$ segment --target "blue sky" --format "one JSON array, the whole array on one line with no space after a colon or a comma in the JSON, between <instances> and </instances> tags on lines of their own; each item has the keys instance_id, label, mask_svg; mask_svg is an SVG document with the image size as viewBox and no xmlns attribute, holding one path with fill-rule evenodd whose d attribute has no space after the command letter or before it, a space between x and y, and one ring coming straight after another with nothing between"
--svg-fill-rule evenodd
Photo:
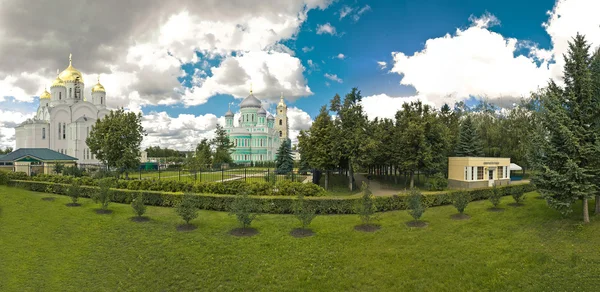
<instances>
[{"instance_id":1,"label":"blue sky","mask_svg":"<svg viewBox=\"0 0 600 292\"><path fill-rule=\"evenodd\" d=\"M68 53L74 53L74 66L83 72L88 89L98 73L107 90L109 106L121 106L144 114L144 126L150 134L144 145L164 144L176 148L188 147L203 137L210 137L231 102L235 111L253 83L255 95L265 101L265 107L273 106L283 91L290 109L292 136L308 128L321 107L337 93L342 96L357 86L364 96L363 106L369 117L392 117L404 102L419 100L437 106L462 100L472 103L484 98L506 107L541 87L550 79L560 82L562 57L569 39L578 32L585 34L594 47L600 42L600 20L593 12L600 8L600 1L588 0L479 1L471 0L450 1L438 0L405 1L323 0L260 0L211 2L180 0L150 2L146 5L131 3L117 9L109 3L95 3L94 12L88 11L92 1L82 1L81 12L89 16L83 26L78 19L47 17L74 6L67 4L42 4L33 0L25 0L0 9L0 32L7 36L0 41L0 51L11 52L0 59L0 147L14 144L14 124L33 116L39 102L37 97L55 76L56 68L65 68ZM18 4L33 9L31 15L20 15Z\"/></svg>"}]
</instances>

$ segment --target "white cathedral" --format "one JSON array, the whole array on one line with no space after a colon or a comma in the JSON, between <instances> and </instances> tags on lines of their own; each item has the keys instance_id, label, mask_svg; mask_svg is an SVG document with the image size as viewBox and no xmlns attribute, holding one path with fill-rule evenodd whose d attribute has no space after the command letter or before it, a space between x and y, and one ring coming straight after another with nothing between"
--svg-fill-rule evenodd
<instances>
[{"instance_id":1,"label":"white cathedral","mask_svg":"<svg viewBox=\"0 0 600 292\"><path fill-rule=\"evenodd\" d=\"M79 163L86 163L95 164L99 162L90 151L85 141L97 119L101 119L110 112L106 107L106 90L99 82L91 88L91 101L84 99L85 84L81 72L72 66L71 56L69 56L69 66L57 76L50 87L50 93L46 89L40 96L40 104L34 117L25 121L16 127L16 149L25 148L47 148L77 158Z\"/></svg>"}]
</instances>

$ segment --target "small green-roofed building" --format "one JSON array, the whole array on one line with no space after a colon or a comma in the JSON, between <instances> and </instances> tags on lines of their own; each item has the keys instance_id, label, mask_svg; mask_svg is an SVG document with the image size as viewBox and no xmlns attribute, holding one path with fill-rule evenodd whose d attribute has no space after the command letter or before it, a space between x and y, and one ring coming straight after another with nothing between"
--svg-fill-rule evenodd
<instances>
[{"instance_id":1,"label":"small green-roofed building","mask_svg":"<svg viewBox=\"0 0 600 292\"><path fill-rule=\"evenodd\" d=\"M54 165L61 163L66 166L72 166L76 164L77 158L69 156L47 148L20 148L10 153L0 157L0 167L17 172L24 172L31 176L31 173L42 174L40 173L49 174L53 173Z\"/></svg>"}]
</instances>

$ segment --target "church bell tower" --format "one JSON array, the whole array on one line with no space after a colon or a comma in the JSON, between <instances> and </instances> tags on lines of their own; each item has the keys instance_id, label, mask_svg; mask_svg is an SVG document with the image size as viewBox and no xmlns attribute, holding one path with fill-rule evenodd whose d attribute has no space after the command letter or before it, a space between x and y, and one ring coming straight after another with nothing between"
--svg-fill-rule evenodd
<instances>
[{"instance_id":1,"label":"church bell tower","mask_svg":"<svg viewBox=\"0 0 600 292\"><path fill-rule=\"evenodd\" d=\"M287 112L287 106L284 101L283 93L282 92L280 99L280 100L277 106L277 111L275 119L275 128L278 132L281 141L289 139L289 134L288 136L289 130Z\"/></svg>"}]
</instances>

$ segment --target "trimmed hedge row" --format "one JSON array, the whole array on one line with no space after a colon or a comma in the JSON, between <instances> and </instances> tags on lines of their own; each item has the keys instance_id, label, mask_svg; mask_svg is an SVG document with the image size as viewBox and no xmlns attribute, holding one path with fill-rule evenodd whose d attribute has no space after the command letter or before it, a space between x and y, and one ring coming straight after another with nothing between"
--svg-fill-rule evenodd
<instances>
[{"instance_id":1,"label":"trimmed hedge row","mask_svg":"<svg viewBox=\"0 0 600 292\"><path fill-rule=\"evenodd\" d=\"M267 182L247 182L242 180L238 180L222 182L194 182L170 180L162 180L147 179L143 180L118 180L116 187L117 189L170 192L185 192L235 195L243 191L247 191L249 195L260 196L294 196L298 191L307 197L325 196L326 192L322 187L311 183L307 184L299 182L293 182L285 180L279 181L274 185ZM10 178L14 180L28 180L67 184L72 184L75 180L86 186L98 186L98 180L90 177L85 177L77 178L69 176L41 174L33 177L24 176L16 174Z\"/></svg>"},{"instance_id":2,"label":"trimmed hedge row","mask_svg":"<svg viewBox=\"0 0 600 292\"><path fill-rule=\"evenodd\" d=\"M171 207L177 205L182 199L182 193L148 191L142 190L133 190L113 189L113 202L129 204L138 194L142 194L145 204L156 206ZM358 198L334 198L321 197L317 198L307 198L307 202L313 206L318 214L353 214ZM286 214L292 213L294 197L261 197L253 196L255 212L263 213ZM49 182L18 180L10 180L8 185L34 191L66 195L69 185ZM220 195L198 194L196 198L196 204L199 209L222 211L229 211L229 207L235 196L231 195ZM378 211L406 210L405 196L374 197ZM427 206L437 206L451 204L450 193L424 195ZM504 195L508 195L512 192L527 192L534 191L535 187L531 184L505 186L497 188ZM490 197L492 189L477 189L468 191L471 196L472 200L482 200ZM82 186L81 197L90 197L98 188L90 186Z\"/></svg>"}]
</instances>

